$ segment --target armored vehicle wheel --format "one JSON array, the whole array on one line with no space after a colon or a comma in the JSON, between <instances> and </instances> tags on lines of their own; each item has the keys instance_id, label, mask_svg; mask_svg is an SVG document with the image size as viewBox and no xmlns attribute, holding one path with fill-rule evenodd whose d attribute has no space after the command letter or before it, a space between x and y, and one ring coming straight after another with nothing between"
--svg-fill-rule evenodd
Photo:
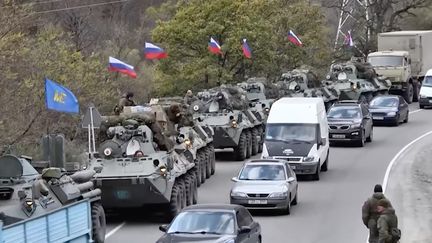
<instances>
[{"instance_id":1,"label":"armored vehicle wheel","mask_svg":"<svg viewBox=\"0 0 432 243\"><path fill-rule=\"evenodd\" d=\"M193 183L192 179L193 179L191 175L187 174L184 180L185 184L186 192L186 206L189 206L193 204L193 189L194 191Z\"/></svg>"},{"instance_id":2,"label":"armored vehicle wheel","mask_svg":"<svg viewBox=\"0 0 432 243\"><path fill-rule=\"evenodd\" d=\"M247 147L248 143L247 140L247 136L245 132L243 131L240 136L239 140L239 144L238 145L234 150L235 156L236 156L236 160L241 161L246 159L247 155Z\"/></svg>"},{"instance_id":3,"label":"armored vehicle wheel","mask_svg":"<svg viewBox=\"0 0 432 243\"><path fill-rule=\"evenodd\" d=\"M260 134L261 135L261 139L259 143L258 152L259 153L261 153L263 150L264 136L262 136L262 135L264 132L264 131L263 127L259 127L258 130L258 134Z\"/></svg>"},{"instance_id":4,"label":"armored vehicle wheel","mask_svg":"<svg viewBox=\"0 0 432 243\"><path fill-rule=\"evenodd\" d=\"M253 128L252 131L252 155L256 155L258 153L259 149L259 145L258 136L260 136L259 132L257 128Z\"/></svg>"},{"instance_id":5,"label":"armored vehicle wheel","mask_svg":"<svg viewBox=\"0 0 432 243\"><path fill-rule=\"evenodd\" d=\"M93 203L91 211L92 219L92 237L95 243L103 243L105 240L106 226L106 222L105 213L103 208L101 204L97 203Z\"/></svg>"},{"instance_id":6,"label":"armored vehicle wheel","mask_svg":"<svg viewBox=\"0 0 432 243\"><path fill-rule=\"evenodd\" d=\"M367 104L368 103L367 98L365 95L361 95L359 98L359 101L362 103Z\"/></svg>"},{"instance_id":7,"label":"armored vehicle wheel","mask_svg":"<svg viewBox=\"0 0 432 243\"><path fill-rule=\"evenodd\" d=\"M169 205L169 209L170 217L173 218L181 211L181 203L182 197L181 192L181 188L178 183L175 183L172 189L170 202Z\"/></svg>"},{"instance_id":8,"label":"armored vehicle wheel","mask_svg":"<svg viewBox=\"0 0 432 243\"><path fill-rule=\"evenodd\" d=\"M194 173L194 178L196 182L197 187L200 187L201 185L201 174L198 163L197 163L195 167L192 169L192 173Z\"/></svg>"},{"instance_id":9,"label":"armored vehicle wheel","mask_svg":"<svg viewBox=\"0 0 432 243\"><path fill-rule=\"evenodd\" d=\"M206 179L206 159L205 155L202 150L200 150L197 157L199 158L198 160L200 165L199 166L201 175L200 180L201 178L201 184L205 183Z\"/></svg>"},{"instance_id":10,"label":"armored vehicle wheel","mask_svg":"<svg viewBox=\"0 0 432 243\"><path fill-rule=\"evenodd\" d=\"M185 208L187 205L187 191L186 184L184 179L181 179L179 182L179 183L181 190L181 209Z\"/></svg>"},{"instance_id":11,"label":"armored vehicle wheel","mask_svg":"<svg viewBox=\"0 0 432 243\"><path fill-rule=\"evenodd\" d=\"M215 172L216 167L215 154L214 146L212 145L210 145L211 161L211 174L213 175Z\"/></svg>"},{"instance_id":12,"label":"armored vehicle wheel","mask_svg":"<svg viewBox=\"0 0 432 243\"><path fill-rule=\"evenodd\" d=\"M251 131L248 131L246 132L247 136L247 151L246 158L250 158L252 154L252 135Z\"/></svg>"},{"instance_id":13,"label":"armored vehicle wheel","mask_svg":"<svg viewBox=\"0 0 432 243\"><path fill-rule=\"evenodd\" d=\"M211 176L211 156L210 149L205 147L204 152L206 159L206 179L210 178Z\"/></svg>"},{"instance_id":14,"label":"armored vehicle wheel","mask_svg":"<svg viewBox=\"0 0 432 243\"><path fill-rule=\"evenodd\" d=\"M192 194L191 194L192 196L192 204L197 204L198 200L198 188L197 183L196 174L192 173L191 175L190 173L190 178L192 185L191 183L192 192L191 190Z\"/></svg>"}]
</instances>

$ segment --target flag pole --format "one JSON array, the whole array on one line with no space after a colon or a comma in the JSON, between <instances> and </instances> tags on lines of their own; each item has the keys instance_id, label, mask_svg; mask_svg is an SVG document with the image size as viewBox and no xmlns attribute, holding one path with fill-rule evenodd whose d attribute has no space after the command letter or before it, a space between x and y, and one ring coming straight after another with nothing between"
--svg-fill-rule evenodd
<instances>
[{"instance_id":1,"label":"flag pole","mask_svg":"<svg viewBox=\"0 0 432 243\"><path fill-rule=\"evenodd\" d=\"M91 149L91 127L89 123L88 128L88 144L89 158L92 159L93 157L93 155Z\"/></svg>"},{"instance_id":2,"label":"flag pole","mask_svg":"<svg viewBox=\"0 0 432 243\"><path fill-rule=\"evenodd\" d=\"M90 107L90 123L91 127L92 141L93 149L93 153L96 153L95 142L94 126L93 115L93 107Z\"/></svg>"}]
</instances>

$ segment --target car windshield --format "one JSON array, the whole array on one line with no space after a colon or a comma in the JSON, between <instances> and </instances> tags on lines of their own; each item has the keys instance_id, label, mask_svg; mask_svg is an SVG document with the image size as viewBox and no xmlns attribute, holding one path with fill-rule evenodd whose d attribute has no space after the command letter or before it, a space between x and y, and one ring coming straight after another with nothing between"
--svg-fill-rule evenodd
<instances>
[{"instance_id":1,"label":"car windshield","mask_svg":"<svg viewBox=\"0 0 432 243\"><path fill-rule=\"evenodd\" d=\"M291 141L298 142L306 142L308 143L316 141L318 124L267 124L266 131L266 140L269 141L274 140L278 141L293 142Z\"/></svg>"},{"instance_id":2,"label":"car windshield","mask_svg":"<svg viewBox=\"0 0 432 243\"><path fill-rule=\"evenodd\" d=\"M170 233L178 233L201 234L234 234L235 228L234 213L224 212L198 211L187 211L179 214L174 220L170 226L167 232Z\"/></svg>"},{"instance_id":3,"label":"car windshield","mask_svg":"<svg viewBox=\"0 0 432 243\"><path fill-rule=\"evenodd\" d=\"M369 56L368 61L372 66L379 67L388 67L386 66L392 67L396 67L403 66L403 57L401 56L373 56L375 57L370 57Z\"/></svg>"},{"instance_id":4,"label":"car windshield","mask_svg":"<svg viewBox=\"0 0 432 243\"><path fill-rule=\"evenodd\" d=\"M394 97L378 97L374 99L370 102L370 107L397 107L399 102L398 103L398 98Z\"/></svg>"},{"instance_id":5,"label":"car windshield","mask_svg":"<svg viewBox=\"0 0 432 243\"><path fill-rule=\"evenodd\" d=\"M241 180L285 180L286 178L284 169L283 165L264 165L260 164L262 165L246 165L241 171L239 178Z\"/></svg>"},{"instance_id":6,"label":"car windshield","mask_svg":"<svg viewBox=\"0 0 432 243\"><path fill-rule=\"evenodd\" d=\"M422 85L425 86L432 87L432 76L426 76L423 81Z\"/></svg>"},{"instance_id":7,"label":"car windshield","mask_svg":"<svg viewBox=\"0 0 432 243\"><path fill-rule=\"evenodd\" d=\"M331 108L330 109L328 113L328 118L345 119L356 119L361 118L361 113L359 108L357 107L347 107L339 106L341 107L336 106Z\"/></svg>"}]
</instances>

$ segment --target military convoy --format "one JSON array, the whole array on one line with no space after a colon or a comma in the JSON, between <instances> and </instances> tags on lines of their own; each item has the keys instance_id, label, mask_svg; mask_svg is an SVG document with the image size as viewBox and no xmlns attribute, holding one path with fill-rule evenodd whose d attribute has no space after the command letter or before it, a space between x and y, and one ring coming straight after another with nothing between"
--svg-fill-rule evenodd
<instances>
[{"instance_id":1,"label":"military convoy","mask_svg":"<svg viewBox=\"0 0 432 243\"><path fill-rule=\"evenodd\" d=\"M148 205L163 205L168 207L169 216L174 217L183 207L198 203L197 187L213 174L215 170L215 159L212 144L211 135L202 127L190 121L184 121L185 117L178 105L173 104L167 107L156 104L149 104L144 106L125 107L123 113L117 116L105 116L102 124L99 150L88 163L88 169L96 171L94 178L96 186L102 190L102 202L105 208L121 208L140 207Z\"/></svg>"},{"instance_id":2,"label":"military convoy","mask_svg":"<svg viewBox=\"0 0 432 243\"><path fill-rule=\"evenodd\" d=\"M100 243L104 242L106 226L105 215L104 209L101 204L101 189L94 189L94 185L91 180L95 172L90 170L77 172L69 176L59 168L47 168L40 175L31 165L28 157L19 157L8 154L0 157L0 225L5 226L4 238L0 242L22 242L18 240L23 237L37 241L39 238L41 243L48 234L59 242L66 236L67 230L62 229L72 225L65 225L66 220L58 220L64 218L63 211L57 211L67 207L81 203L89 206L88 211L74 211L72 216L76 219L84 219L91 224L91 234L92 242ZM58 222L58 226L49 233L47 228L42 232L35 231L39 224L44 224L46 220L42 222L34 221L36 223L30 223L28 230L21 234L22 222L27 222L33 219L39 218L50 213L50 220ZM82 225L72 230L76 235L80 235L80 229L86 230L86 223L80 222L74 222Z\"/></svg>"}]
</instances>

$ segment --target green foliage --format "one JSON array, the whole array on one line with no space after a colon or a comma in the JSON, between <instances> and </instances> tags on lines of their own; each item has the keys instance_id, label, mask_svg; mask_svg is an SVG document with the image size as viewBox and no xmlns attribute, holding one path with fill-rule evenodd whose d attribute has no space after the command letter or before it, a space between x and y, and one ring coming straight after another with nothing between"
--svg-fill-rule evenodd
<instances>
[{"instance_id":1,"label":"green foliage","mask_svg":"<svg viewBox=\"0 0 432 243\"><path fill-rule=\"evenodd\" d=\"M196 89L207 88L218 84L242 80L246 76L262 75L272 77L278 76L282 70L294 68L302 64L322 65L328 57L326 42L323 38L323 17L318 7L309 5L304 1L287 1L277 0L265 1L257 0L253 1L243 0L216 0L212 1L194 0L178 7L175 16L167 21L159 21L152 33L154 41L161 44L169 52L169 59L162 60L157 63L155 79L158 93L162 95L182 92L192 87ZM221 45L224 55L219 57L207 51L207 43L212 35ZM287 34L290 29L294 30L300 37L304 43L304 48L297 47L287 41ZM241 42L243 38L247 39L252 51L253 59L249 60L244 58L241 47Z\"/></svg>"}]
</instances>

